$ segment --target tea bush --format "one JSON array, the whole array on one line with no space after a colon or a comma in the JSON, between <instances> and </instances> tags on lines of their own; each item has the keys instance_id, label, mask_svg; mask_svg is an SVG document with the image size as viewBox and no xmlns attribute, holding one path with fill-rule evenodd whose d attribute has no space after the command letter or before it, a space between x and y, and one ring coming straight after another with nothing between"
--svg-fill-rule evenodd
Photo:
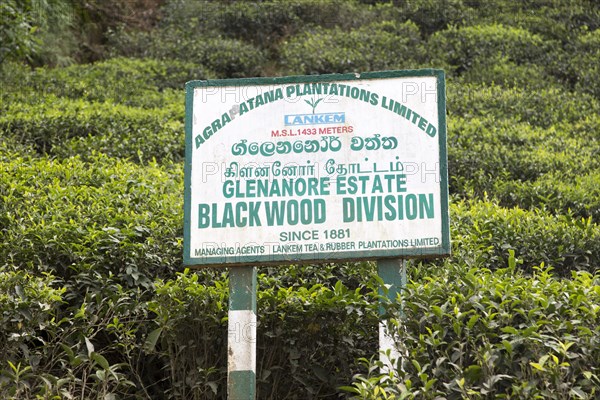
<instances>
[{"instance_id":1,"label":"tea bush","mask_svg":"<svg viewBox=\"0 0 600 400\"><path fill-rule=\"evenodd\" d=\"M408 20L412 21L419 26L420 30L426 35L430 35L437 31L443 30L451 26L459 26L465 24L470 19L469 14L469 8L463 0L445 0L442 2L431 0L422 0L411 2L401 2L396 5L395 11L402 20Z\"/></svg>"},{"instance_id":2,"label":"tea bush","mask_svg":"<svg viewBox=\"0 0 600 400\"><path fill-rule=\"evenodd\" d=\"M532 276L525 276L515 268L519 261L511 252L507 268L493 271L476 267L470 269L445 263L444 273L421 282L411 282L401 294L404 317L396 330L398 347L403 357L395 374L381 374L377 362L369 363L370 373L355 376L353 383L344 390L354 394L356 399L433 398L440 396L450 399L473 398L573 398L592 399L597 397L600 384L600 324L598 303L600 299L600 276L584 272L574 272L568 280L554 276L551 269L541 266L534 268Z\"/></svg>"},{"instance_id":3,"label":"tea bush","mask_svg":"<svg viewBox=\"0 0 600 400\"><path fill-rule=\"evenodd\" d=\"M558 1L540 2L515 2L508 0L492 0L485 3L472 3L472 15L477 21L496 24L500 23L526 29L533 33L538 34L549 39L567 43L583 31L588 30L594 30L600 27L600 7L593 0L575 0L568 3Z\"/></svg>"},{"instance_id":4,"label":"tea bush","mask_svg":"<svg viewBox=\"0 0 600 400\"><path fill-rule=\"evenodd\" d=\"M163 358L166 371L162 384L166 389L165 398L205 399L218 398L217 393L225 393L227 373L226 367L228 286L225 274L205 272L194 273L186 270L172 279L160 279L155 282L156 294L149 302L148 307L156 316L153 320L152 340L148 343L147 350Z\"/></svg>"},{"instance_id":5,"label":"tea bush","mask_svg":"<svg viewBox=\"0 0 600 400\"><path fill-rule=\"evenodd\" d=\"M154 391L156 377L162 378L163 363L144 353L142 344L148 335L148 314L145 302L157 276L168 274L180 263L181 241L178 227L171 224L180 216L181 204L171 194L178 193L182 180L180 167L148 163L143 167L99 154L90 153L90 163L74 156L61 160L15 154L4 148L0 156L0 260L0 272L27 271L32 284L49 274L59 277L50 282L62 287L60 301L56 306L44 308L43 320L36 316L36 297L31 297L31 310L24 310L32 321L22 327L17 337L22 337L20 346L16 341L1 360L0 371L5 378L0 385L0 395L8 397L18 392L17 398L33 398L37 396L81 397L131 394L139 397ZM4 315L18 322L15 316L7 311ZM22 289L15 285L16 293L22 296ZM13 329L13 323L6 323L6 329Z\"/></svg>"},{"instance_id":6,"label":"tea bush","mask_svg":"<svg viewBox=\"0 0 600 400\"><path fill-rule=\"evenodd\" d=\"M340 73L345 72L407 68L414 68L419 61L422 50L418 27L413 22L400 23L386 21L369 24L349 32L340 28L329 29L315 28L291 39L283 44L281 50L281 61L283 68L294 74Z\"/></svg>"},{"instance_id":7,"label":"tea bush","mask_svg":"<svg viewBox=\"0 0 600 400\"><path fill-rule=\"evenodd\" d=\"M498 24L500 25L477 25L458 28L452 27L446 30L436 32L427 43L432 53L433 62L448 67L449 72L459 75L467 71L496 63L512 62L519 65L532 63L542 65L547 61L546 57L550 49L558 44L547 41L537 35L533 34L526 30Z\"/></svg>"},{"instance_id":8,"label":"tea bush","mask_svg":"<svg viewBox=\"0 0 600 400\"><path fill-rule=\"evenodd\" d=\"M548 128L558 123L569 123L569 129L577 128L578 123L594 117L600 113L600 103L598 99L590 95L580 93L576 95L564 89L550 88L539 90L530 90L515 87L509 88L493 85L476 85L450 81L447 90L447 104L450 122L455 117L464 118L494 116L495 119L506 119L526 123L544 128ZM592 132L593 137L597 136Z\"/></svg>"},{"instance_id":9,"label":"tea bush","mask_svg":"<svg viewBox=\"0 0 600 400\"><path fill-rule=\"evenodd\" d=\"M600 85L596 78L600 71L597 61L600 56L600 27L595 30L582 35L577 38L576 46L575 55L571 60L569 67L570 76L574 76L575 88L584 93L592 94L596 99L600 98Z\"/></svg>"},{"instance_id":10,"label":"tea bush","mask_svg":"<svg viewBox=\"0 0 600 400\"><path fill-rule=\"evenodd\" d=\"M551 89L559 90L564 89L563 82L557 77L546 74L539 74L540 66L529 63L520 65L516 63L503 58L501 61L495 63L481 64L476 67L464 72L455 82L458 84L467 85L472 84L494 86L500 86L508 89L515 88L529 92L539 90L547 91Z\"/></svg>"},{"instance_id":11,"label":"tea bush","mask_svg":"<svg viewBox=\"0 0 600 400\"><path fill-rule=\"evenodd\" d=\"M76 65L60 69L37 69L31 75L30 82L21 82L21 89L27 84L37 93L52 94L63 97L94 102L111 102L136 107L153 108L164 107L175 101L183 102L180 93L186 82L195 79L206 79L211 78L215 75L200 65L173 60L162 60L118 58L87 65Z\"/></svg>"},{"instance_id":12,"label":"tea bush","mask_svg":"<svg viewBox=\"0 0 600 400\"><path fill-rule=\"evenodd\" d=\"M173 26L157 32L123 32L113 39L122 50L114 51L117 55L121 56L125 53L131 57L148 58L164 60L176 60L201 66L206 69L214 72L217 78L228 78L257 76L266 62L266 57L264 51L257 47L244 41L211 34L199 34L179 26Z\"/></svg>"},{"instance_id":13,"label":"tea bush","mask_svg":"<svg viewBox=\"0 0 600 400\"><path fill-rule=\"evenodd\" d=\"M594 156L596 152L595 146L590 146L590 140L575 136L570 132L554 128L544 129L533 127L527 123L520 123L508 120L497 120L493 118L474 118L467 120L456 118L451 121L448 141L449 155L449 168L456 179L474 179L479 170L491 176L501 177L505 180L530 181L551 172L561 173L567 177L575 176L597 168L600 164ZM481 192L492 185L494 181L481 182Z\"/></svg>"},{"instance_id":14,"label":"tea bush","mask_svg":"<svg viewBox=\"0 0 600 400\"><path fill-rule=\"evenodd\" d=\"M114 398L118 396L133 396L140 398L151 394L155 385L152 360L144 357L140 339L146 337L145 326L147 315L141 295L116 284L110 277L102 277L97 273L81 274L59 289L50 288L51 284L58 283L49 275L39 279L0 265L0 275L8 276L6 292L14 300L13 293L17 294L18 301L3 302L3 314L15 321L19 321L19 327L9 336L11 345L3 357L0 367L0 396L11 399L89 397ZM85 298L73 303L73 288L86 287ZM14 323L7 323L6 330L12 331ZM37 310L41 305L43 312Z\"/></svg>"},{"instance_id":15,"label":"tea bush","mask_svg":"<svg viewBox=\"0 0 600 400\"><path fill-rule=\"evenodd\" d=\"M600 227L589 218L580 218L563 215L552 216L538 209L531 211L515 208L507 209L488 201L479 201L467 202L460 201L452 203L451 212L453 216L451 222L454 259L469 266L493 269L506 266L507 249L511 249L523 262L522 269L531 273L533 267L543 262L554 269L559 276L570 276L572 271L582 270L594 273L600 265Z\"/></svg>"},{"instance_id":16,"label":"tea bush","mask_svg":"<svg viewBox=\"0 0 600 400\"><path fill-rule=\"evenodd\" d=\"M517 206L533 210L537 208L548 210L556 214L572 215L578 218L590 218L597 223L600 219L600 174L596 168L589 173L567 178L561 173L550 173L534 181L525 182L505 180L495 182L492 192L502 205L510 207Z\"/></svg>"},{"instance_id":17,"label":"tea bush","mask_svg":"<svg viewBox=\"0 0 600 400\"><path fill-rule=\"evenodd\" d=\"M0 322L0 351L7 360L14 359L28 343L43 340L38 334L41 328L51 324L53 319L57 316L57 310L61 304L65 288L55 288L57 282L55 277L49 274L35 276L25 271L3 265L0 269ZM0 377L0 387L7 383L5 377ZM1 369L7 365L1 365Z\"/></svg>"},{"instance_id":18,"label":"tea bush","mask_svg":"<svg viewBox=\"0 0 600 400\"><path fill-rule=\"evenodd\" d=\"M320 284L284 287L277 276L259 272L257 360L257 397L267 399L299 399L331 395L354 372L353 359L373 353L377 346L376 330L378 314L376 296L376 280L351 290L339 281L331 287ZM224 398L226 383L226 355L228 281L225 274L207 273L194 274L186 270L173 280L157 282L157 295L148 307L156 314L156 351L169 361L171 396L178 398Z\"/></svg>"},{"instance_id":19,"label":"tea bush","mask_svg":"<svg viewBox=\"0 0 600 400\"><path fill-rule=\"evenodd\" d=\"M248 40L260 46L271 47L279 43L282 38L298 34L304 30L307 25L327 27L342 27L347 29L359 27L367 20L372 13L369 8L361 7L354 0L346 1L336 0L324 2L316 2L309 0L302 0L290 2L279 0L254 3L236 1L226 6L216 3L199 5L190 2L171 16L169 22L173 24L173 19L178 16L180 20L185 20L199 11L204 17L201 24L190 24L188 28L206 31L218 31L225 35L242 40Z\"/></svg>"},{"instance_id":20,"label":"tea bush","mask_svg":"<svg viewBox=\"0 0 600 400\"><path fill-rule=\"evenodd\" d=\"M31 71L25 69L20 65L11 62L3 65L0 80L4 90L0 92L0 109L6 112L17 103L37 105L64 98L92 103L107 103L151 109L159 113L161 108L173 113L171 118L180 121L183 117L184 96L182 92L185 82L195 79L211 79L215 74L194 64L171 60L162 61L147 59L143 60L119 58L88 65L75 65L64 68L37 68Z\"/></svg>"},{"instance_id":21,"label":"tea bush","mask_svg":"<svg viewBox=\"0 0 600 400\"><path fill-rule=\"evenodd\" d=\"M49 95L44 98L44 102L32 105L20 103L11 104L4 115L0 117L0 134L34 148L38 153L64 157L77 154L86 157L93 151L103 152L114 157L127 158L134 160L181 160L183 156L183 125L181 121L170 119L174 113L167 109L140 109L108 103L93 103L80 100L70 100Z\"/></svg>"},{"instance_id":22,"label":"tea bush","mask_svg":"<svg viewBox=\"0 0 600 400\"><path fill-rule=\"evenodd\" d=\"M53 273L67 280L79 273L93 271L105 276L113 274L124 287L151 287L154 276L171 271L180 258L181 241L176 221L181 212L181 200L177 196L182 182L180 168L173 166L169 170L154 163L142 167L99 154L93 155L93 162L85 162L77 157L57 160L5 153L0 155L1 180L0 185L0 218L2 229L0 233L0 258L4 264L36 273ZM85 292L86 286L77 289Z\"/></svg>"}]
</instances>

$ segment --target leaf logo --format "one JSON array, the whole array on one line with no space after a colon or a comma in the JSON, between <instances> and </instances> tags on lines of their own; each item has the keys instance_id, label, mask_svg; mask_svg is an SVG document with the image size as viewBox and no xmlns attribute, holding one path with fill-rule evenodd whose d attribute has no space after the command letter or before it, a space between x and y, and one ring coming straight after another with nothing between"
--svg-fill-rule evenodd
<instances>
[{"instance_id":1,"label":"leaf logo","mask_svg":"<svg viewBox=\"0 0 600 400\"><path fill-rule=\"evenodd\" d=\"M316 106L324 99L320 98L315 101L315 99L313 98L309 101L310 100L305 100L306 103L312 107L312 112L314 115L316 107Z\"/></svg>"}]
</instances>

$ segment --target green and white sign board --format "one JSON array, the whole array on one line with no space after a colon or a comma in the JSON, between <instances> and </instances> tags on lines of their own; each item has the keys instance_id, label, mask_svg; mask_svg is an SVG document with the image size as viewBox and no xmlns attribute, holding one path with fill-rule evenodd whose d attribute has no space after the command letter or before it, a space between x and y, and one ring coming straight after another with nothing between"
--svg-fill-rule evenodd
<instances>
[{"instance_id":1,"label":"green and white sign board","mask_svg":"<svg viewBox=\"0 0 600 400\"><path fill-rule=\"evenodd\" d=\"M222 266L334 261L348 259L418 258L448 255L450 251L448 200L444 72L440 70L421 70L269 78L193 81L186 85L186 153L185 188L184 264L190 266Z\"/></svg>"}]
</instances>

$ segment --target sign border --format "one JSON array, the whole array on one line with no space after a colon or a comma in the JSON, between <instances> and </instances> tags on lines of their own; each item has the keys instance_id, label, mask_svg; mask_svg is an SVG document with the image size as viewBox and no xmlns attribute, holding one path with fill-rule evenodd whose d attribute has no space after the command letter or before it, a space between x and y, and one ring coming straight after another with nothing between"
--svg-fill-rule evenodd
<instances>
[{"instance_id":1,"label":"sign border","mask_svg":"<svg viewBox=\"0 0 600 400\"><path fill-rule=\"evenodd\" d=\"M442 69L419 69L415 70L394 70L358 73L311 75L204 80L196 80L185 83L185 155L184 178L184 220L183 265L187 267L209 267L213 266L230 267L249 265L284 265L300 263L317 263L343 261L372 260L391 258L432 258L449 256L451 252L449 224L449 201L448 178L445 73ZM342 81L353 81L390 78L403 78L405 77L435 77L437 81L438 124L438 139L440 160L440 193L442 240L441 245L428 247L385 250L345 251L330 253L321 252L273 255L274 254L245 256L243 255L206 257L190 257L191 217L191 184L193 137L192 129L194 90L200 87L215 87L261 85L272 85Z\"/></svg>"}]
</instances>

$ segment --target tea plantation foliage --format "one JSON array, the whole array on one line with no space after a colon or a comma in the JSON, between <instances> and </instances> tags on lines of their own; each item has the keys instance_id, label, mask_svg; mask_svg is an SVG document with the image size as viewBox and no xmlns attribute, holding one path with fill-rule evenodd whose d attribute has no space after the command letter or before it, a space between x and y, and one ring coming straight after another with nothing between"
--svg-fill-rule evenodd
<instances>
[{"instance_id":1,"label":"tea plantation foliage","mask_svg":"<svg viewBox=\"0 0 600 400\"><path fill-rule=\"evenodd\" d=\"M228 274L219 268L192 272L182 268L184 117L183 82L198 79L436 67L446 69L452 253L449 259L408 264L409 283L396 302L386 304L387 312L397 312L402 302L405 319L392 324L403 356L398 372L380 373L377 357L378 290L382 285L371 262L259 268L258 399L494 399L596 399L600 397L600 14L597 1L424 0L399 2L283 0L210 2L172 0L130 2L133 12L117 1L90 1L86 10L68 1L40 2L49 14L36 13L35 2L6 0L1 3L0 92L0 398L15 399L225 399ZM142 7L152 7L153 23L143 23Z\"/></svg>"}]
</instances>

